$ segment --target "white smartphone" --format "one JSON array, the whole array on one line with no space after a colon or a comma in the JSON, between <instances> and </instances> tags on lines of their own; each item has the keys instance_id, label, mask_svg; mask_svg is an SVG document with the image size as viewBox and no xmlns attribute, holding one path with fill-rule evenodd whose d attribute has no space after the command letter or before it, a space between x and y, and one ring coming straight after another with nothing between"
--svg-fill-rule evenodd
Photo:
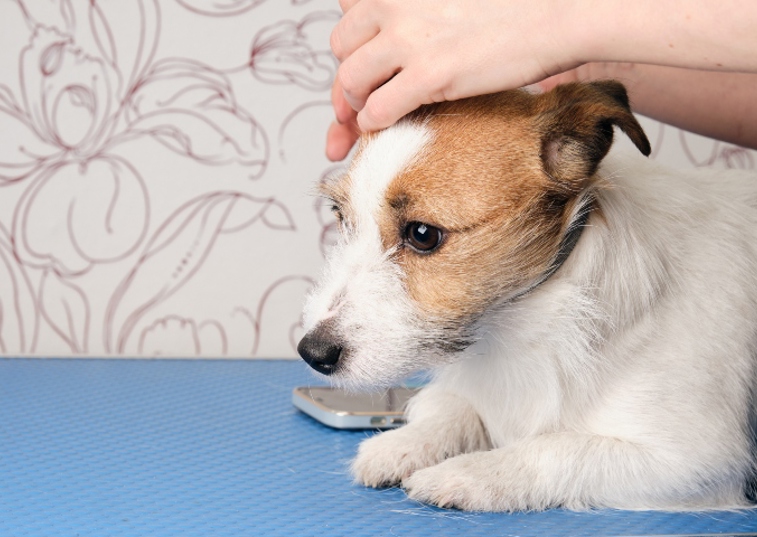
<instances>
[{"instance_id":1,"label":"white smartphone","mask_svg":"<svg viewBox=\"0 0 757 537\"><path fill-rule=\"evenodd\" d=\"M293 390L292 401L295 407L327 426L339 429L387 429L399 427L405 424L404 410L409 399L418 392L420 388L395 387L380 393L354 393L331 387L306 387L297 387Z\"/></svg>"}]
</instances>

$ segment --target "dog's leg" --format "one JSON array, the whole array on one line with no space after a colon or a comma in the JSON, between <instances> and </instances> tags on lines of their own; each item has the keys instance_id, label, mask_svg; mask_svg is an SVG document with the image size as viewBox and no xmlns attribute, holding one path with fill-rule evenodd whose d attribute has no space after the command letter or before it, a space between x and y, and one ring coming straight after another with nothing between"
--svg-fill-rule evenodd
<instances>
[{"instance_id":1,"label":"dog's leg","mask_svg":"<svg viewBox=\"0 0 757 537\"><path fill-rule=\"evenodd\" d=\"M461 455L414 473L401 482L410 498L436 505L475 511L505 511L538 510L560 506L573 509L596 507L677 509L696 508L703 505L727 507L745 506L736 470L725 467L708 478L706 467L693 453L666 451L664 455L638 445L613 438L570 432L561 432L525 439L503 448ZM711 486L708 491L701 488Z\"/></svg>"},{"instance_id":2,"label":"dog's leg","mask_svg":"<svg viewBox=\"0 0 757 537\"><path fill-rule=\"evenodd\" d=\"M373 487L393 486L420 469L436 465L448 458L464 453L489 449L490 445L486 432L477 414L467 401L430 385L413 398L408 409L408 424L404 427L377 435L361 443L356 457L352 465L352 472L357 482Z\"/></svg>"}]
</instances>

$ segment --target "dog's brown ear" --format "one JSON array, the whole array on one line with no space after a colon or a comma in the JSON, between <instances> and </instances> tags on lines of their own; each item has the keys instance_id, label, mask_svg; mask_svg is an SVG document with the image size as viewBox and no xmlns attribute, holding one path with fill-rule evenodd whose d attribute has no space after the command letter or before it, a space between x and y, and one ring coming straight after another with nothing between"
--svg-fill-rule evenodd
<instances>
[{"instance_id":1,"label":"dog's brown ear","mask_svg":"<svg viewBox=\"0 0 757 537\"><path fill-rule=\"evenodd\" d=\"M609 80L589 83L572 83L558 86L540 97L538 121L542 137L541 156L545 171L552 178L571 190L579 189L589 177L595 173L598 166L609 150L613 140L613 126L617 125L646 157L651 153L651 146L642 128L632 113L625 88L621 83Z\"/></svg>"}]
</instances>

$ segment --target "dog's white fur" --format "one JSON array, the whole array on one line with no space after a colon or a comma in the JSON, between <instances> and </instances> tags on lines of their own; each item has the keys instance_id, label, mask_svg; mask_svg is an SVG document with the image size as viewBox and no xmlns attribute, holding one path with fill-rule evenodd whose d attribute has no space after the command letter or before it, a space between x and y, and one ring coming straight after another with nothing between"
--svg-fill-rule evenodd
<instances>
[{"instance_id":1,"label":"dog's white fur","mask_svg":"<svg viewBox=\"0 0 757 537\"><path fill-rule=\"evenodd\" d=\"M359 225L344 226L342 238L331 255L321 281L307 302L304 319L308 331L326 319L337 319L352 351L346 364L331 377L338 384L353 387L388 385L416 370L433 369L433 381L410 403L407 426L364 440L352 467L357 481L375 487L401 483L410 497L437 505L488 511L530 510L559 506L578 509L597 507L672 509L738 508L748 506L743 487L753 471L751 430L757 322L757 178L751 173L708 170L675 172L637 155L612 151L602 162L591 190L603 214L592 215L575 249L557 274L508 307L485 312L475 328L475 343L460 353L437 352L427 342L444 336L418 311L405 286L402 270L382 246L374 215L392 178L420 158L435 134L422 124L404 122L373 137L350 172L350 196Z\"/></svg>"}]
</instances>

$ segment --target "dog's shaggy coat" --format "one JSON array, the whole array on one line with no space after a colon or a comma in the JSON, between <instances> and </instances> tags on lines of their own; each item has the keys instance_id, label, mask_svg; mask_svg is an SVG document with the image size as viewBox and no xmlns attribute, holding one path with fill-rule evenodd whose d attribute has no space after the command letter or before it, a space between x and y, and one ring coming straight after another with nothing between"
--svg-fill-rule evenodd
<instances>
[{"instance_id":1,"label":"dog's shaggy coat","mask_svg":"<svg viewBox=\"0 0 757 537\"><path fill-rule=\"evenodd\" d=\"M438 505L485 511L599 507L671 509L737 508L749 505L754 464L752 450L757 322L757 177L745 173L708 170L680 172L663 168L639 154L608 154L616 125L625 132L644 155L650 152L648 140L631 113L623 87L615 82L565 85L540 96L517 91L424 107L386 131L364 135L348 173L321 186L333 201L343 234L305 308L306 335L299 347L303 357L337 384L349 387L386 386L417 370L432 370L432 382L410 403L407 426L363 441L352 467L356 480L372 487L402 485L411 497ZM591 212L574 249L565 253L565 240L586 210ZM554 264L560 253L569 255L559 267Z\"/></svg>"}]
</instances>

